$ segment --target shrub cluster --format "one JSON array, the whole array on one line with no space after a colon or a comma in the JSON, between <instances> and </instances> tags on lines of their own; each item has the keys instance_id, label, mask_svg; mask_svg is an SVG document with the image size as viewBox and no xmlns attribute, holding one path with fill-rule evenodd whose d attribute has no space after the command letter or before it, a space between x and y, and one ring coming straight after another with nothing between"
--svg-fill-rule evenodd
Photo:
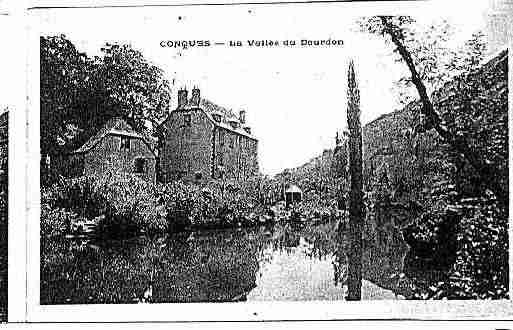
<instances>
[{"instance_id":1,"label":"shrub cluster","mask_svg":"<svg viewBox=\"0 0 513 330\"><path fill-rule=\"evenodd\" d=\"M213 181L200 184L187 183L179 181L155 185L145 181L134 175L123 173L109 173L102 176L96 176L62 179L50 187L43 189L42 198L41 230L43 235L52 236L70 231L72 221L83 220L95 220L98 233L111 236L141 233L149 234L168 231L180 231L188 229L246 226L257 224L259 217L267 212L267 206L262 203L258 196L266 194L259 191L257 183L252 181L238 182Z\"/></svg>"},{"instance_id":2,"label":"shrub cluster","mask_svg":"<svg viewBox=\"0 0 513 330\"><path fill-rule=\"evenodd\" d=\"M428 298L439 299L443 298L452 299L505 299L509 298L508 289L509 278L508 255L508 216L494 198L490 196L462 199L456 206L461 209L461 219L458 224L455 242L457 249L454 260L445 280L435 283L426 290L418 290L417 296L424 299Z\"/></svg>"},{"instance_id":3,"label":"shrub cluster","mask_svg":"<svg viewBox=\"0 0 513 330\"><path fill-rule=\"evenodd\" d=\"M164 205L167 215L168 224L171 228L182 229L186 227L199 228L216 228L237 226L240 225L252 225L257 223L259 216L264 214L266 207L260 203L258 199L254 196L248 188L245 183L213 181L202 185L194 185L177 181L159 186L159 202Z\"/></svg>"},{"instance_id":4,"label":"shrub cluster","mask_svg":"<svg viewBox=\"0 0 513 330\"><path fill-rule=\"evenodd\" d=\"M296 212L298 212L300 217L311 220L312 219L320 220L325 221L336 218L338 214L336 202L333 198L323 198L318 194L310 191L304 193L302 201L294 208Z\"/></svg>"},{"instance_id":5,"label":"shrub cluster","mask_svg":"<svg viewBox=\"0 0 513 330\"><path fill-rule=\"evenodd\" d=\"M43 234L51 236L57 232L69 231L71 220L80 218L90 220L95 219L100 233L115 233L153 232L162 231L166 229L165 219L160 215L156 203L156 195L154 186L136 176L122 173L109 173L102 176L83 177L70 179L63 179L47 189L43 189L42 198L41 229Z\"/></svg>"}]
</instances>

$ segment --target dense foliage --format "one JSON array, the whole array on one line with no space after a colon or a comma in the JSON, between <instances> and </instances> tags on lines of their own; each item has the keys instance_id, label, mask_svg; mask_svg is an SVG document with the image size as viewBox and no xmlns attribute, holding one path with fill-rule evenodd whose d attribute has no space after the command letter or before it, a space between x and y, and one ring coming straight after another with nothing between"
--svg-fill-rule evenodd
<instances>
[{"instance_id":1,"label":"dense foliage","mask_svg":"<svg viewBox=\"0 0 513 330\"><path fill-rule=\"evenodd\" d=\"M78 218L89 220L95 220L100 233L115 234L128 234L142 231L149 232L165 231L166 227L165 219L159 213L156 203L156 194L154 186L136 176L122 173L110 173L104 176L92 177L83 177L68 179L63 179L49 188L42 189L42 205L41 228L43 234L47 236L70 231L72 219Z\"/></svg>"},{"instance_id":2,"label":"dense foliage","mask_svg":"<svg viewBox=\"0 0 513 330\"><path fill-rule=\"evenodd\" d=\"M141 128L146 120L155 122L163 118L168 108L170 100L169 82L165 79L162 70L149 62L140 52L129 45L107 44L101 49L103 55L91 57L79 51L72 42L63 35L40 37L40 63L41 91L40 95L41 111L41 155L51 155L69 152L80 146L108 120L115 116L121 116L136 128Z\"/></svg>"},{"instance_id":3,"label":"dense foliage","mask_svg":"<svg viewBox=\"0 0 513 330\"><path fill-rule=\"evenodd\" d=\"M42 190L42 204L41 227L43 235L48 236L69 232L73 221L82 220L92 220L96 222L98 232L102 234L134 234L143 232L150 233L172 231L179 231L196 228L217 228L256 225L264 215L269 217L269 190L272 186L263 177L242 182L230 181L212 181L199 184L179 181L154 185L145 181L134 175L123 173L108 173L101 176L88 176L61 180L51 186Z\"/></svg>"},{"instance_id":4,"label":"dense foliage","mask_svg":"<svg viewBox=\"0 0 513 330\"><path fill-rule=\"evenodd\" d=\"M392 128L377 121L376 129L383 138L375 142L383 149L390 149L378 161L394 168L398 159L407 166L399 166L399 176L389 171L396 182L405 183L411 192L399 194L402 199L420 201L423 207L415 222L405 229L405 237L417 258L430 258L430 266L447 269L447 278L419 291L419 298L508 298L507 225L508 203L508 131L507 118L508 52L504 51L483 65L486 48L485 35L478 31L459 49L447 47L452 35L452 27L445 22L424 27L407 16L374 16L359 21L359 29L382 37L409 71L399 80L400 96L408 95L405 111L395 114L405 119L408 125L399 125L395 119ZM413 142L409 144L401 135Z\"/></svg>"},{"instance_id":5,"label":"dense foliage","mask_svg":"<svg viewBox=\"0 0 513 330\"><path fill-rule=\"evenodd\" d=\"M382 116L363 127L366 202L368 211L364 233L366 238L382 241L403 231L412 252L411 264L406 267L412 276L429 269L438 269L446 275L441 281L439 277L428 283L417 283L417 298L504 298L508 296L508 204L498 198L470 165L466 162L432 130L418 131L420 102L412 102L402 109ZM477 69L454 78L433 94L433 104L452 132L465 138L471 147L497 170L489 176L494 176L504 190L508 190L507 63L507 52L503 52ZM303 166L283 172L277 177L286 182L294 182L304 190L304 204L307 209L322 209L324 205L338 205L337 190L347 191L346 171L339 169L347 164L336 157L347 158L347 143L344 139L341 147L327 151ZM398 214L395 204L404 207L403 214Z\"/></svg>"},{"instance_id":6,"label":"dense foliage","mask_svg":"<svg viewBox=\"0 0 513 330\"><path fill-rule=\"evenodd\" d=\"M259 201L254 186L259 183L255 181L239 182L230 182L214 181L201 185L193 185L177 181L159 187L159 194L166 210L169 221L176 221L178 227L187 227L187 226L199 228L217 227L230 227L255 224L259 220L259 216L264 215L266 206Z\"/></svg>"}]
</instances>

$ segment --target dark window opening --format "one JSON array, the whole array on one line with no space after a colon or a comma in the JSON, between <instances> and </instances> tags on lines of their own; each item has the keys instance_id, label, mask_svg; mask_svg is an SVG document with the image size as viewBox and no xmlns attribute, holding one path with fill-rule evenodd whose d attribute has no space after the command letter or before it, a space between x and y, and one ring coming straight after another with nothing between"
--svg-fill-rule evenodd
<instances>
[{"instance_id":1,"label":"dark window opening","mask_svg":"<svg viewBox=\"0 0 513 330\"><path fill-rule=\"evenodd\" d=\"M202 179L202 173L200 172L195 172L194 179L198 181Z\"/></svg>"},{"instance_id":2,"label":"dark window opening","mask_svg":"<svg viewBox=\"0 0 513 330\"><path fill-rule=\"evenodd\" d=\"M220 145L223 146L224 146L225 142L225 136L223 131L219 131L219 135Z\"/></svg>"},{"instance_id":3,"label":"dark window opening","mask_svg":"<svg viewBox=\"0 0 513 330\"><path fill-rule=\"evenodd\" d=\"M130 151L130 138L125 136L123 136L121 137L120 150L123 151Z\"/></svg>"},{"instance_id":4,"label":"dark window opening","mask_svg":"<svg viewBox=\"0 0 513 330\"><path fill-rule=\"evenodd\" d=\"M184 117L184 125L188 127L191 126L191 114L185 114Z\"/></svg>"},{"instance_id":5,"label":"dark window opening","mask_svg":"<svg viewBox=\"0 0 513 330\"><path fill-rule=\"evenodd\" d=\"M135 173L140 174L144 174L146 171L146 160L142 158L139 158L135 159Z\"/></svg>"}]
</instances>

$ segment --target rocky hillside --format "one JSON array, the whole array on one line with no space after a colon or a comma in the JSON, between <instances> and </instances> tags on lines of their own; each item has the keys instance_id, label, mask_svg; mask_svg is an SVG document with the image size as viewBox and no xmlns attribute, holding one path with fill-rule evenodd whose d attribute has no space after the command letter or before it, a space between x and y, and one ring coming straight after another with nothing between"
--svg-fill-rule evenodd
<instances>
[{"instance_id":1,"label":"rocky hillside","mask_svg":"<svg viewBox=\"0 0 513 330\"><path fill-rule=\"evenodd\" d=\"M467 193L471 194L480 189L471 171L447 149L435 132L427 126L420 114L421 102L413 102L402 109L383 115L363 127L364 153L364 173L366 189L371 189L372 181L385 171L397 198L421 200L426 199L426 192L444 176L460 171L462 175L456 180ZM504 186L507 190L507 140L507 96L508 52L505 50L473 72L458 77L433 94L432 99L435 108L451 131L464 136L473 149L485 157L487 162L493 162L500 170L499 175L504 178ZM327 176L335 177L338 169L346 163L339 158L346 158L344 142L341 146L324 152L307 163L289 171L296 178Z\"/></svg>"}]
</instances>

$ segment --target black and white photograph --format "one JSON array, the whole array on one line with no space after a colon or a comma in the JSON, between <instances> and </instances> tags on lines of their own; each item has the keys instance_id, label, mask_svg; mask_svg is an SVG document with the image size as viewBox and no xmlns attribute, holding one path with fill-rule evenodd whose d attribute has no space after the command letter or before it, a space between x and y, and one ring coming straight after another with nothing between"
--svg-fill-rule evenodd
<instances>
[{"instance_id":1,"label":"black and white photograph","mask_svg":"<svg viewBox=\"0 0 513 330\"><path fill-rule=\"evenodd\" d=\"M12 90L9 85L9 80L15 73L12 69L9 64L12 59L11 53L2 51L0 53L0 323L7 322L7 307L8 285L8 125L9 112L13 110L15 106L15 100L12 96ZM2 1L0 1L0 31L4 31L9 27L11 21L8 10L3 7ZM5 45L13 41L11 37L0 32L0 43Z\"/></svg>"},{"instance_id":2,"label":"black and white photograph","mask_svg":"<svg viewBox=\"0 0 513 330\"><path fill-rule=\"evenodd\" d=\"M154 6L141 7L29 8L32 37L29 44L32 90L28 116L29 162L33 162L29 190L29 234L28 295L35 320L51 320L46 311L78 310L90 306L135 305L145 311L156 305L178 308L219 306L249 313L254 306L271 306L275 303L329 304L344 319L344 307L366 309L362 303L400 304L402 312L420 301L448 301L505 302L482 313L511 315L509 253L508 50L513 6L512 1L489 0L472 2L422 1L401 5L396 2L355 2ZM426 311L432 317L478 316L472 312L444 312L443 306ZM266 314L254 312L255 319L266 320ZM408 317L415 317L415 308L408 309ZM0 182L4 194L7 178ZM2 159L1 174L7 170Z\"/></svg>"}]
</instances>

